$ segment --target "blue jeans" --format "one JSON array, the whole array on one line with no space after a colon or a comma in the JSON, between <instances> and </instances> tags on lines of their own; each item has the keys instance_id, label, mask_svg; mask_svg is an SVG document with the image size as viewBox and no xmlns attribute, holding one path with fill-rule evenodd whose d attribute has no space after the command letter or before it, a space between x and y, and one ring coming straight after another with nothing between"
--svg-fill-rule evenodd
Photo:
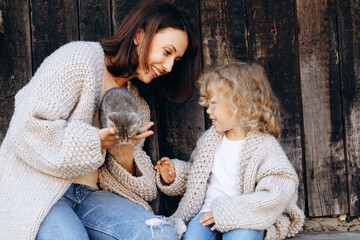
<instances>
[{"instance_id":1,"label":"blue jeans","mask_svg":"<svg viewBox=\"0 0 360 240\"><path fill-rule=\"evenodd\" d=\"M211 227L215 224L207 225L209 226L204 226L199 222L202 216L206 212L200 212L190 221L187 227L187 231L183 237L183 240L215 240L219 239L228 240L262 240L264 237L264 231L260 231L245 229L239 229L230 231L226 233L221 233L215 230L211 232Z\"/></svg>"},{"instance_id":2,"label":"blue jeans","mask_svg":"<svg viewBox=\"0 0 360 240\"><path fill-rule=\"evenodd\" d=\"M42 223L38 232L37 240L61 239L74 240L90 239L105 240L112 240L116 239L120 240L160 239L165 240L176 239L175 232L171 224L165 221L163 217L157 216L143 208L132 202L115 194L102 190L97 190L86 185L72 184L63 196L50 210L48 214Z\"/></svg>"}]
</instances>

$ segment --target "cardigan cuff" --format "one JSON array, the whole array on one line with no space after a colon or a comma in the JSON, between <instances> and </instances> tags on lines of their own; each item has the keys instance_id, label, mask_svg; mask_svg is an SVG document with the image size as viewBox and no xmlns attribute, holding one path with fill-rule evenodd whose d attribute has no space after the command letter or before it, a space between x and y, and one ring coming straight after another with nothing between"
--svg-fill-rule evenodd
<instances>
[{"instance_id":1,"label":"cardigan cuff","mask_svg":"<svg viewBox=\"0 0 360 240\"><path fill-rule=\"evenodd\" d=\"M171 161L174 165L175 171L176 176L174 182L170 184L165 183L162 179L161 176L159 169L156 174L156 183L160 190L164 193L169 196L175 196L183 194L186 188L186 185L189 168L190 163L180 160L176 159L172 159Z\"/></svg>"}]
</instances>

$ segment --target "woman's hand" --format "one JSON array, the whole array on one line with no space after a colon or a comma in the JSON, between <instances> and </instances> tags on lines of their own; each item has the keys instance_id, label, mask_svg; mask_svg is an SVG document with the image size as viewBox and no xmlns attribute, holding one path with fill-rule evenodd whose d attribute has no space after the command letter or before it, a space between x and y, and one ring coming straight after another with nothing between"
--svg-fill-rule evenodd
<instances>
[{"instance_id":1,"label":"woman's hand","mask_svg":"<svg viewBox=\"0 0 360 240\"><path fill-rule=\"evenodd\" d=\"M160 173L161 176L165 183L170 184L174 182L176 176L175 169L175 168L173 164L168 157L163 157L158 161L156 167L155 165L155 169L159 169Z\"/></svg>"},{"instance_id":2,"label":"woman's hand","mask_svg":"<svg viewBox=\"0 0 360 240\"><path fill-rule=\"evenodd\" d=\"M211 211L209 211L202 215L201 220L200 218L200 222L203 226L207 226L211 224L215 223L215 221L213 215ZM212 231L216 230L216 226L215 224L211 227L211 231Z\"/></svg>"},{"instance_id":3,"label":"woman's hand","mask_svg":"<svg viewBox=\"0 0 360 240\"><path fill-rule=\"evenodd\" d=\"M101 148L104 149L108 149L113 147L118 144L118 140L115 137L115 133L116 133L114 128L103 128L98 131L101 142ZM149 130L148 129L155 124L152 122L147 122L143 124L141 128L143 132L141 134L137 135L133 138L132 145L134 146L138 144L141 139L151 136L154 132Z\"/></svg>"},{"instance_id":4,"label":"woman's hand","mask_svg":"<svg viewBox=\"0 0 360 240\"><path fill-rule=\"evenodd\" d=\"M118 144L113 145L108 148L109 153L114 157L117 162L121 164L123 168L124 168L129 172L134 175L135 174L134 163L133 155L133 151L135 147L140 141L140 140L149 136L153 134L153 131L149 130L148 129L155 124L152 122L147 122L142 125L141 130L144 131L140 134L135 136L132 141L132 144L126 145L116 145Z\"/></svg>"},{"instance_id":5,"label":"woman's hand","mask_svg":"<svg viewBox=\"0 0 360 240\"><path fill-rule=\"evenodd\" d=\"M134 135L133 141L133 145L137 145L140 141L142 139L150 136L153 135L154 132L150 130L147 130L154 125L154 122L147 122L145 123L141 126L142 133L135 136Z\"/></svg>"},{"instance_id":6,"label":"woman's hand","mask_svg":"<svg viewBox=\"0 0 360 240\"><path fill-rule=\"evenodd\" d=\"M118 141L115 137L115 133L116 133L114 128L103 128L98 131L100 137L101 143L101 147L102 149L106 149L110 148L114 146L118 143Z\"/></svg>"}]
</instances>

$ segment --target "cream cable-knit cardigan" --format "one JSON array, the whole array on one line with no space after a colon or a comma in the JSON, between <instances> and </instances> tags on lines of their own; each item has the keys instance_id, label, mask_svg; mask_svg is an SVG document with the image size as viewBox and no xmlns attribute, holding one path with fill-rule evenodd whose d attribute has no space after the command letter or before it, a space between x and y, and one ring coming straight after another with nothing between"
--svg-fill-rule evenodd
<instances>
[{"instance_id":1,"label":"cream cable-knit cardigan","mask_svg":"<svg viewBox=\"0 0 360 240\"><path fill-rule=\"evenodd\" d=\"M90 173L103 165L104 157L101 151L101 144L98 133L99 129L91 125L98 105L104 66L104 53L99 43L91 42L73 42L63 46L45 59L29 83L16 94L15 101L15 110L6 136L2 143L0 150L0 239L35 239L39 227L49 210L65 192L72 182L73 178ZM100 169L99 180L102 187L127 198L150 210L152 209L145 201L153 200L156 196L155 172L150 159L141 148L144 141L141 141L134 150L134 156L137 172L136 178L122 168L115 160L111 159ZM149 107L144 100L140 98L136 89L129 84L128 89L132 91L142 106L142 121L149 121L150 115Z\"/></svg>"},{"instance_id":2,"label":"cream cable-knit cardigan","mask_svg":"<svg viewBox=\"0 0 360 240\"><path fill-rule=\"evenodd\" d=\"M266 230L266 239L283 239L290 236L294 236L302 227L304 219L304 214L296 205L297 198L298 180L297 174L276 139L272 135L250 132L245 139L243 155L240 159L238 177L238 191L241 195L233 199L229 199L225 197L220 197L214 200L211 206L217 230L221 232L226 232L236 229L243 229ZM159 172L157 174L157 184L162 191L168 195L172 196L184 194L177 210L169 219L173 224L179 240L186 230L186 224L199 212L204 201L208 180L210 175L217 144L223 135L216 133L215 127L211 127L200 138L189 162L173 159L176 173L176 179L172 184L166 185L161 179Z\"/></svg>"}]
</instances>

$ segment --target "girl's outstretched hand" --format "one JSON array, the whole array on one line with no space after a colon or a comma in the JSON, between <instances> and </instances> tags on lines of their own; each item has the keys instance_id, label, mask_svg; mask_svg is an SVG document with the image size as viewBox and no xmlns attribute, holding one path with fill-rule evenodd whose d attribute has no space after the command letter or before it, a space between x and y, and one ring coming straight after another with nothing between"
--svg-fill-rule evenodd
<instances>
[{"instance_id":1,"label":"girl's outstretched hand","mask_svg":"<svg viewBox=\"0 0 360 240\"><path fill-rule=\"evenodd\" d=\"M156 167L155 165L155 169L158 169L160 172L160 174L165 183L170 184L174 182L176 176L175 172L175 168L173 164L168 157L163 157L158 161Z\"/></svg>"},{"instance_id":2,"label":"girl's outstretched hand","mask_svg":"<svg viewBox=\"0 0 360 240\"><path fill-rule=\"evenodd\" d=\"M202 215L201 220L200 218L200 222L203 226L207 226L211 224L215 223L215 221L213 215L211 211L209 211ZM212 231L216 230L216 226L215 224L211 227L211 231Z\"/></svg>"}]
</instances>

